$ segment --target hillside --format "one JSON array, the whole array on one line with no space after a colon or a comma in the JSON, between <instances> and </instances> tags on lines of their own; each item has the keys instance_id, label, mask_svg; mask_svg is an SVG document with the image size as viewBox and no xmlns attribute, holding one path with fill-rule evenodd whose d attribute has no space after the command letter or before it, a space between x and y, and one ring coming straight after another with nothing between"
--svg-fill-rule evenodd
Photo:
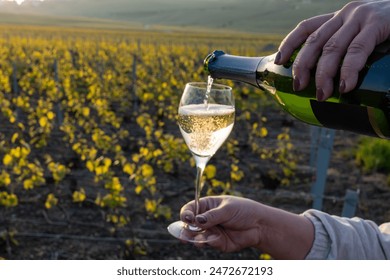
<instances>
[{"instance_id":1,"label":"hillside","mask_svg":"<svg viewBox=\"0 0 390 280\"><path fill-rule=\"evenodd\" d=\"M281 0L277 1L267 0L230 0L226 1L218 0L200 0L196 1L182 0L116 0L112 1L106 0L48 0L41 2L28 0L20 6L13 3L1 2L1 11L4 13L19 14L23 15L27 14L68 17L85 17L119 21L143 26L147 28L155 26L166 26L208 28L223 30L234 30L261 33L286 33L300 21L305 18L339 9L346 1L294 0Z\"/></svg>"}]
</instances>

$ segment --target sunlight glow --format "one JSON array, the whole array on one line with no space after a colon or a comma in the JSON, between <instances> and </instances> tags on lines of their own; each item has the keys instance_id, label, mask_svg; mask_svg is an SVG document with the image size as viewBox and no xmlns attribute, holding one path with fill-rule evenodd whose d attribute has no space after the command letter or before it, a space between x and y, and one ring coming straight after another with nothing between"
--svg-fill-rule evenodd
<instances>
[{"instance_id":1,"label":"sunlight glow","mask_svg":"<svg viewBox=\"0 0 390 280\"><path fill-rule=\"evenodd\" d=\"M2 1L15 2L19 5L20 5L25 1L27 0L0 0ZM37 0L42 2L45 0Z\"/></svg>"}]
</instances>

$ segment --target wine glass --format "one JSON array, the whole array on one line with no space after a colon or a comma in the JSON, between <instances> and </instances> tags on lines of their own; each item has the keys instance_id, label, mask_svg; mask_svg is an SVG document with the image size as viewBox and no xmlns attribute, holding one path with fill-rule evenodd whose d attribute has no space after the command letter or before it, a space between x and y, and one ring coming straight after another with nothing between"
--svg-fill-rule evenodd
<instances>
[{"instance_id":1,"label":"wine glass","mask_svg":"<svg viewBox=\"0 0 390 280\"><path fill-rule=\"evenodd\" d=\"M200 194L203 186L202 181L203 172L209 160L215 153L228 137L233 128L235 117L235 109L234 100L231 87L213 83L211 78L208 83L200 82L187 83L181 98L178 110L178 124L183 137L195 160L197 172L196 171L195 194L195 216L199 214L199 204ZM177 221L168 226L168 231L177 238L188 242L199 243L211 242L211 238L217 238L218 234L213 234L213 229L204 230L194 225L188 224L181 221Z\"/></svg>"}]
</instances>

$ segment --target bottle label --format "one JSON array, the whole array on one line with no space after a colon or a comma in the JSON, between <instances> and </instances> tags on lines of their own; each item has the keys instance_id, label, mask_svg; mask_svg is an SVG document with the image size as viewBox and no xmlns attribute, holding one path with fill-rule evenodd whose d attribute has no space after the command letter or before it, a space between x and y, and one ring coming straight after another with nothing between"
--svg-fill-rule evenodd
<instances>
[{"instance_id":1,"label":"bottle label","mask_svg":"<svg viewBox=\"0 0 390 280\"><path fill-rule=\"evenodd\" d=\"M319 102L315 100L311 100L310 102L314 114L320 123L325 127L336 129L347 130L361 134L378 137L378 128L373 127L372 121L370 117L369 108L362 106L350 104L345 104L329 102Z\"/></svg>"}]
</instances>

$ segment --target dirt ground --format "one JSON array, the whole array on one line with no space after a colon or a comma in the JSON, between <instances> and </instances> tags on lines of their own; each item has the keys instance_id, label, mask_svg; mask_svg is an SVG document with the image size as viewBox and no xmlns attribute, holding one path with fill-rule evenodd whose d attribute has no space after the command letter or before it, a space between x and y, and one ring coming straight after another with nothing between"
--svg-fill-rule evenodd
<instances>
[{"instance_id":1,"label":"dirt ground","mask_svg":"<svg viewBox=\"0 0 390 280\"><path fill-rule=\"evenodd\" d=\"M127 212L133 218L128 225L115 231L102 222L103 211L91 201L80 205L69 202L49 210L43 208L42 197L38 195L21 197L21 204L17 208L2 209L0 213L0 257L7 259L175 259L258 259L261 253L253 248L234 253L223 254L210 248L197 248L190 244L184 244L176 240L167 233L166 227L171 222L164 219L146 219L133 203L138 203L135 197ZM241 167L247 176L235 186L235 190L252 199L296 213L300 213L312 207L311 187L314 182L314 172L309 168L310 144L310 127L294 120L284 113L277 111L265 112L276 134L278 129L288 126L291 132L291 139L299 156L299 163L296 173L297 182L288 186L282 186L275 182L271 182L264 174L271 166L254 157L247 157ZM359 200L355 215L380 223L390 220L390 210L387 205L390 198L390 189L386 182L386 175L377 173L363 175L346 151L356 145L357 135L337 130L328 175L323 210L334 215L340 215L343 207L343 199L347 189L359 190ZM193 198L193 183L195 172L189 165L182 165L175 176L163 174L158 178L159 186L164 194L164 204L169 205L174 213L173 219L177 219L181 206ZM69 199L74 181L69 180L60 185L63 197ZM212 161L217 166L223 165L226 155L216 154ZM239 153L246 154L245 146L241 148ZM240 133L240 129L236 126L233 133ZM129 193L130 198L135 194Z\"/></svg>"}]
</instances>

